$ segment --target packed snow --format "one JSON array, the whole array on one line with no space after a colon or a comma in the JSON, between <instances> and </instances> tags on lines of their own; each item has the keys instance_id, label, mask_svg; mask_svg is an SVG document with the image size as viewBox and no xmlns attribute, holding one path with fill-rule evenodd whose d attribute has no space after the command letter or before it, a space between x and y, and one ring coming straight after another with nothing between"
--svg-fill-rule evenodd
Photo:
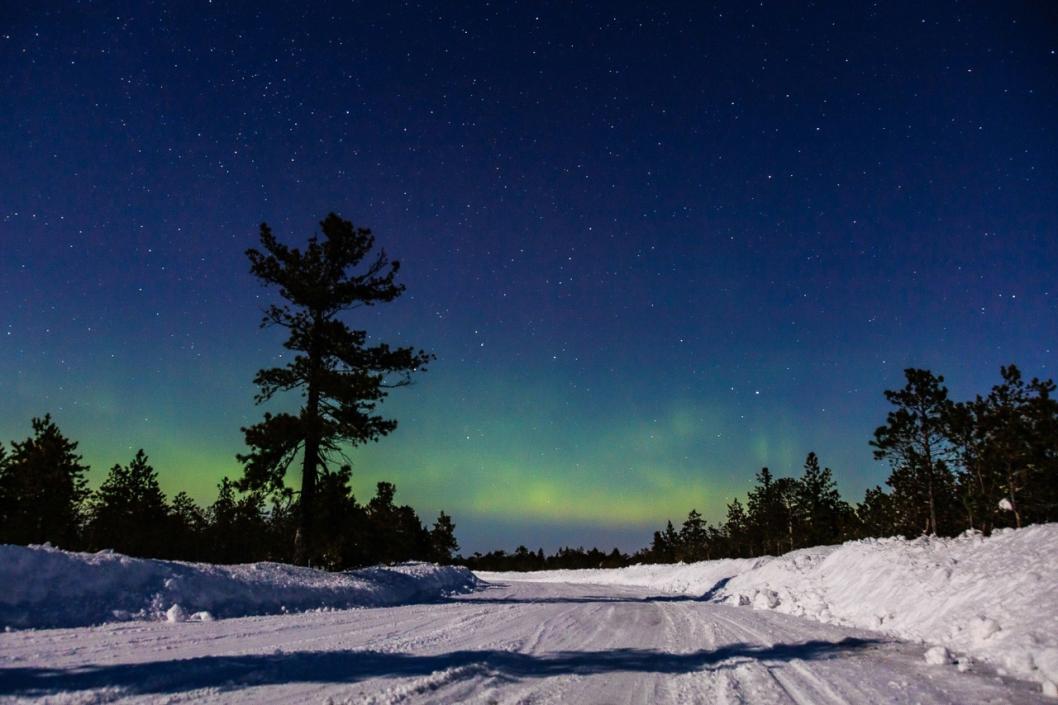
<instances>
[{"instance_id":1,"label":"packed snow","mask_svg":"<svg viewBox=\"0 0 1058 705\"><path fill-rule=\"evenodd\" d=\"M984 665L962 674L953 664L929 664L924 645L896 640L874 632L826 624L768 610L738 608L686 596L660 595L651 588L510 582L425 604L226 619L209 622L121 622L79 629L23 630L0 634L0 703L118 703L132 705L171 703L321 705L415 705L523 703L585 705L685 705L690 702L729 705L968 705L1043 705L1049 701L1037 683L998 677Z\"/></svg>"},{"instance_id":2,"label":"packed snow","mask_svg":"<svg viewBox=\"0 0 1058 705\"><path fill-rule=\"evenodd\" d=\"M1017 530L999 530L989 537L969 532L957 538L871 539L795 551L779 557L712 561L683 565L640 565L614 570L549 571L537 573L479 573L484 580L549 582L649 587L661 593L700 596L710 601L759 610L770 610L837 625L862 628L943 647L945 663L957 660L961 670L972 668L972 658L989 663L1002 672L1038 681L1047 694L1058 690L1058 524L1044 524ZM930 664L940 659L941 651L931 651Z\"/></svg>"},{"instance_id":3,"label":"packed snow","mask_svg":"<svg viewBox=\"0 0 1058 705\"><path fill-rule=\"evenodd\" d=\"M46 547L0 546L0 628L71 627L137 619L177 622L315 610L388 605L431 600L475 588L479 581L465 568L413 563L390 567L378 567L335 573L275 563L216 565L132 558L111 552L73 553Z\"/></svg>"}]
</instances>

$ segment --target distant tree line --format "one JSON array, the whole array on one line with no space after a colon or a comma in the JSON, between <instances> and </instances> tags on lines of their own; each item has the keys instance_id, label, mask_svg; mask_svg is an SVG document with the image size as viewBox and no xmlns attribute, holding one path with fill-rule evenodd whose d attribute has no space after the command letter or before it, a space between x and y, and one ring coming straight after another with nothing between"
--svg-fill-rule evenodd
<instances>
[{"instance_id":1,"label":"distant tree line","mask_svg":"<svg viewBox=\"0 0 1058 705\"><path fill-rule=\"evenodd\" d=\"M469 557L457 557L455 562L473 570L512 571L561 570L596 568L614 568L623 567L635 561L628 555L621 552L616 548L607 553L595 548L590 549L565 547L558 549L554 554L545 556L543 550L532 551L520 544L513 552L509 553L501 549L482 554L477 552Z\"/></svg>"},{"instance_id":2,"label":"distant tree line","mask_svg":"<svg viewBox=\"0 0 1058 705\"><path fill-rule=\"evenodd\" d=\"M332 569L416 559L460 563L482 570L524 570L616 567L638 562L677 562L777 554L804 547L866 537L935 535L950 536L971 529L987 534L998 528L1058 520L1058 404L1053 381L1025 380L1014 365L1001 368L1001 380L987 395L960 402L950 400L942 377L925 370L907 369L905 387L884 392L892 407L870 442L876 459L889 465L887 488L872 487L855 507L840 497L833 472L809 452L799 477L777 477L767 468L761 468L745 498L732 500L721 523L709 523L694 509L677 529L670 520L648 547L632 555L599 549L563 548L549 556L525 547L459 558L452 519L443 511L431 528L424 526L412 507L395 505L395 486L383 481L367 504L359 504L350 488L351 469L346 464L334 470L324 463L317 468L313 496L313 564ZM65 548L94 550L109 548L129 555L231 563L262 560L297 561L302 495L276 482L256 484L222 479L215 502L202 508L183 492L168 500L159 487L157 475L142 449L125 465L115 465L95 491L88 490L78 445L63 435L49 416L32 420L33 435L6 448L0 443L0 543L50 543Z\"/></svg>"},{"instance_id":3,"label":"distant tree line","mask_svg":"<svg viewBox=\"0 0 1058 705\"><path fill-rule=\"evenodd\" d=\"M159 486L158 475L142 449L125 465L114 464L98 488L90 492L85 479L89 469L77 452L77 443L65 437L49 416L32 419L32 435L22 442L11 442L10 451L0 442L0 543L53 545L74 550L110 549L131 556L225 563L261 561L293 562L299 512L297 496L290 492L237 491L236 483L224 477L214 503L202 508L184 491L168 499ZM358 503L350 488L351 468L344 466L334 472L322 472L317 490L316 511L320 524L328 529L320 538L315 565L333 570L367 565L417 560L449 563L458 549L452 519L442 511L431 528L425 527L412 507L395 504L395 485L380 481L375 496L365 504Z\"/></svg>"},{"instance_id":4,"label":"distant tree line","mask_svg":"<svg viewBox=\"0 0 1058 705\"><path fill-rule=\"evenodd\" d=\"M669 521L663 530L655 532L650 546L632 555L589 549L563 549L550 556L521 547L512 553L497 551L465 558L466 565L483 570L527 570L610 567L639 563L665 563L780 554L795 549L867 537L937 535L950 537L971 528L987 535L995 529L1058 520L1058 407L1053 380L1025 380L1015 365L1001 368L1001 380L987 395L960 402L950 400L943 377L921 369L905 369L905 387L883 393L893 407L870 441L876 459L890 465L886 490L879 486L867 490L863 500L854 506L841 498L831 469L822 466L815 453L808 454L800 477L776 477L766 466L757 473L745 500L734 498L720 523L707 523L699 512L692 509L678 529Z\"/></svg>"}]
</instances>

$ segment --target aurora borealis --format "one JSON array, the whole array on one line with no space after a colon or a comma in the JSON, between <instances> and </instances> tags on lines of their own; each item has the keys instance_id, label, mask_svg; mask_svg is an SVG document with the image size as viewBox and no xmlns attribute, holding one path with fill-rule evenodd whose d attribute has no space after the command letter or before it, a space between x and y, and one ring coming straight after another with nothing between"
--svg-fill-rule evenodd
<instances>
[{"instance_id":1,"label":"aurora borealis","mask_svg":"<svg viewBox=\"0 0 1058 705\"><path fill-rule=\"evenodd\" d=\"M852 501L885 478L866 441L887 410L881 390L899 384L904 366L927 367L945 375L955 398L986 391L1009 361L1031 376L1053 377L1058 339L1058 17L1045 3L832 5L724 3L677 8L646 3L318 4L135 3L34 3L0 8L0 137L0 440L25 438L31 416L50 412L92 465L95 479L143 446L170 495L183 488L207 503L222 475L239 475L240 427L259 418L251 378L282 352L279 333L256 327L269 292L252 280L244 253L265 220L286 243L300 242L331 209L373 231L402 267L405 297L349 319L383 340L424 347L439 358L412 388L397 390L384 407L401 426L382 442L351 451L358 498L385 478L426 518L443 508L454 516L464 551L564 544L639 547L653 529L695 507L713 520L762 465L791 474L814 449Z\"/></svg>"}]
</instances>

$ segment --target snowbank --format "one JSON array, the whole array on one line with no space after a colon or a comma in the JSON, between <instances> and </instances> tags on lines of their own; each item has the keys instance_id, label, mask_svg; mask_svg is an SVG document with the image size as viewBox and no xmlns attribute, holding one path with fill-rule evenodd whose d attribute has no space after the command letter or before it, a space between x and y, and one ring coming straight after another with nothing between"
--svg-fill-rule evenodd
<instances>
[{"instance_id":1,"label":"snowbank","mask_svg":"<svg viewBox=\"0 0 1058 705\"><path fill-rule=\"evenodd\" d=\"M392 567L378 567L335 573L275 563L215 565L132 558L111 552L73 553L47 547L0 545L0 627L73 627L127 619L183 621L365 606L382 606L435 599L450 593L469 590L479 585L476 577L465 568L413 563Z\"/></svg>"},{"instance_id":2,"label":"snowbank","mask_svg":"<svg viewBox=\"0 0 1058 705\"><path fill-rule=\"evenodd\" d=\"M750 571L772 560L772 556L752 559L726 559L687 564L641 564L619 569L593 569L541 571L520 573L516 572L477 572L478 577L486 581L527 581L532 582L630 586L645 587L661 593L700 596L704 594L712 597L732 576Z\"/></svg>"},{"instance_id":3,"label":"snowbank","mask_svg":"<svg viewBox=\"0 0 1058 705\"><path fill-rule=\"evenodd\" d=\"M958 538L874 539L800 550L775 558L713 561L675 566L637 566L615 570L479 574L486 580L534 580L647 586L664 593L702 595L711 600L758 609L769 609L825 622L878 630L898 637L944 646L952 651L984 660L1011 674L1053 684L1058 682L1058 523L997 532L988 538L969 533Z\"/></svg>"}]
</instances>

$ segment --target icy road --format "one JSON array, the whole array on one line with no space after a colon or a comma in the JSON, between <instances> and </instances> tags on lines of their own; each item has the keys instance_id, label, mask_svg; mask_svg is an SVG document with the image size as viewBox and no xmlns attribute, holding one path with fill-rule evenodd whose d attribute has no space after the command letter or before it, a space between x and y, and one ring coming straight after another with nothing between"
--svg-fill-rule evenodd
<instances>
[{"instance_id":1,"label":"icy road","mask_svg":"<svg viewBox=\"0 0 1058 705\"><path fill-rule=\"evenodd\" d=\"M952 665L927 665L923 646L889 640L875 633L839 628L772 612L711 604L691 598L657 596L644 589L525 582L493 585L478 592L430 604L236 619L199 623L128 622L93 628L22 631L0 634L0 702L96 703L100 702L317 703L779 703L835 705L839 703L1055 703L1041 694L1038 685L999 677L979 665L965 674Z\"/></svg>"}]
</instances>

